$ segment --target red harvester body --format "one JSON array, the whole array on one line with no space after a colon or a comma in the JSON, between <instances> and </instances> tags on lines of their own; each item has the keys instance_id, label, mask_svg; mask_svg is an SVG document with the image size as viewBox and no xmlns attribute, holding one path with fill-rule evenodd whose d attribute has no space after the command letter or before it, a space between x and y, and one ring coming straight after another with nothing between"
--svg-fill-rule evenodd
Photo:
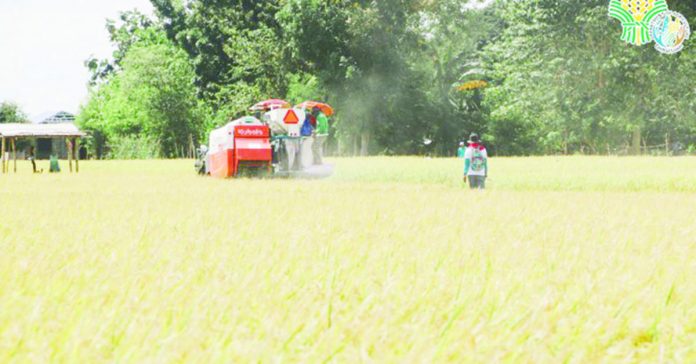
<instances>
[{"instance_id":1,"label":"red harvester body","mask_svg":"<svg viewBox=\"0 0 696 364\"><path fill-rule=\"evenodd\" d=\"M222 178L234 177L238 176L241 170L246 168L262 170L272 173L272 151L270 141L270 130L268 126L262 125L248 125L231 123L224 127L215 131L211 135L215 140L211 140L212 149L210 155L210 174L215 177Z\"/></svg>"}]
</instances>

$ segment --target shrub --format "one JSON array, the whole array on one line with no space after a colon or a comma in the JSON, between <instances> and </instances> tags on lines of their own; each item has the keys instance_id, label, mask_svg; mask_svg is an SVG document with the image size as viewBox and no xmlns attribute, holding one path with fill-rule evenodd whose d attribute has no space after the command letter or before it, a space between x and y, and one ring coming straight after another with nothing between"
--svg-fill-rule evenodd
<instances>
[{"instance_id":1,"label":"shrub","mask_svg":"<svg viewBox=\"0 0 696 364\"><path fill-rule=\"evenodd\" d=\"M152 159L161 157L161 150L159 141L151 137L139 136L120 136L116 137L111 137L108 142L109 150L107 157L111 159L129 160L130 159Z\"/></svg>"}]
</instances>

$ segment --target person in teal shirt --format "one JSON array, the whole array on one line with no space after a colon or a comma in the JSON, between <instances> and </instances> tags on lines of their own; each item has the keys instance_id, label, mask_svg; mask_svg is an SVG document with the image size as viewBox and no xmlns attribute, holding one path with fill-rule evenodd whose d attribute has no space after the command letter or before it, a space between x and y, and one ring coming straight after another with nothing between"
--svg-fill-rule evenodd
<instances>
[{"instance_id":1,"label":"person in teal shirt","mask_svg":"<svg viewBox=\"0 0 696 364\"><path fill-rule=\"evenodd\" d=\"M459 146L457 153L457 157L461 159L464 159L466 150L465 143L460 141Z\"/></svg>"},{"instance_id":2,"label":"person in teal shirt","mask_svg":"<svg viewBox=\"0 0 696 364\"><path fill-rule=\"evenodd\" d=\"M49 170L50 173L57 173L61 172L59 164L58 157L55 155L50 155L50 159Z\"/></svg>"},{"instance_id":3,"label":"person in teal shirt","mask_svg":"<svg viewBox=\"0 0 696 364\"><path fill-rule=\"evenodd\" d=\"M475 133L472 133L469 141L469 145L465 152L465 162L464 175L463 179L466 184L467 180L471 189L485 189L486 180L488 176L488 154L485 146L481 143L479 135Z\"/></svg>"},{"instance_id":4,"label":"person in teal shirt","mask_svg":"<svg viewBox=\"0 0 696 364\"><path fill-rule=\"evenodd\" d=\"M325 142L329 135L329 121L327 116L322 112L320 108L314 108L313 113L316 118L316 126L314 140L312 147L314 163L316 165L323 165L323 147Z\"/></svg>"}]
</instances>

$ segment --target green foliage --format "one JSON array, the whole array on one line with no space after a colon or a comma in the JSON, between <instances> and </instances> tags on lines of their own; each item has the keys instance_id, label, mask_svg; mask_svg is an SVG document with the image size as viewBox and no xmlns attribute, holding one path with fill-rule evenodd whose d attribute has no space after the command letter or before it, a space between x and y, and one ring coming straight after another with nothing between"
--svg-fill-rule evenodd
<instances>
[{"instance_id":1,"label":"green foliage","mask_svg":"<svg viewBox=\"0 0 696 364\"><path fill-rule=\"evenodd\" d=\"M495 86L487 91L485 103L492 111L489 125L495 127L495 137L517 133L530 153L570 153L577 152L604 153L636 142L651 145L666 143L665 139L687 136L684 141L688 143L693 132L695 90L689 84L694 74L693 47L688 47L681 54L670 56L659 54L651 46L635 47L624 44L618 39L620 24L606 15L606 1L561 2L560 1L500 1L495 11L507 25L500 37L485 49L486 66L495 80ZM511 141L503 138L495 141L503 151ZM681 9L693 17L694 9Z\"/></svg>"},{"instance_id":2,"label":"green foliage","mask_svg":"<svg viewBox=\"0 0 696 364\"><path fill-rule=\"evenodd\" d=\"M275 15L280 5L279 1L270 0L240 1L200 0L188 1L184 4L176 0L151 0L156 8L168 35L189 54L196 71L197 81L201 93L209 99L224 103L228 98L218 97L218 93L229 93L228 87L236 83L246 84L249 88L257 88L262 92L284 94L286 84L283 69L283 45ZM249 105L245 107L236 111L243 112ZM218 104L214 107L222 107L224 104Z\"/></svg>"},{"instance_id":3,"label":"green foliage","mask_svg":"<svg viewBox=\"0 0 696 364\"><path fill-rule=\"evenodd\" d=\"M203 117L194 84L194 72L185 53L173 45L160 33L159 38L153 38L131 45L121 63L122 70L109 77L106 82L93 90L90 101L83 109L78 120L79 124L87 130L100 133L107 145L112 146L114 141L121 141L123 137L129 137L137 140L158 141L159 147L155 149L147 149L159 157L172 157L183 156L188 150L191 139L199 140L202 134ZM104 155L103 146L93 145L93 152L100 156Z\"/></svg>"},{"instance_id":4,"label":"green foliage","mask_svg":"<svg viewBox=\"0 0 696 364\"><path fill-rule=\"evenodd\" d=\"M100 60L92 57L85 62L85 66L90 70L91 75L90 84L94 85L121 69L121 64L131 46L138 44L157 43L161 41L161 31L157 24L150 19L145 15L136 11L125 11L120 14L118 22L108 18L106 28L109 34L110 41L116 46L112 60Z\"/></svg>"},{"instance_id":5,"label":"green foliage","mask_svg":"<svg viewBox=\"0 0 696 364\"><path fill-rule=\"evenodd\" d=\"M323 99L326 97L320 96L326 94L319 82L318 77L310 74L293 74L288 77L288 90L286 100L290 102L294 105L296 105L305 101L319 99Z\"/></svg>"},{"instance_id":6,"label":"green foliage","mask_svg":"<svg viewBox=\"0 0 696 364\"><path fill-rule=\"evenodd\" d=\"M451 155L470 132L480 132L493 153L506 155L608 153L673 142L696 145L696 91L691 84L696 77L696 48L689 44L679 55L661 55L648 46L630 47L619 40L620 24L607 16L607 1L505 0L483 2L476 0L391 0L369 1L270 0L254 1L202 0L151 0L158 13L154 21L136 12L123 13L118 22L107 22L107 29L116 48L112 60L88 60L94 86L90 103L84 107L80 120L94 134L93 149L103 148L112 137L145 136L159 142L161 156L177 156L190 139L203 140L209 130L248 113L249 106L265 98L284 98L294 103L310 99L328 102L335 107L330 144L342 154L410 154ZM685 14L696 25L696 4L673 0L670 7ZM470 80L486 80L487 88L462 91L457 86Z\"/></svg>"},{"instance_id":7,"label":"green foliage","mask_svg":"<svg viewBox=\"0 0 696 364\"><path fill-rule=\"evenodd\" d=\"M129 135L125 136L118 136L112 137L109 141L109 152L107 157L110 159L126 160L133 159L150 159L159 157L161 154L159 141L153 139L147 136L142 136Z\"/></svg>"},{"instance_id":8,"label":"green foliage","mask_svg":"<svg viewBox=\"0 0 696 364\"><path fill-rule=\"evenodd\" d=\"M29 121L26 115L20 108L17 104L10 102L2 102L0 105L0 124L9 123L25 123Z\"/></svg>"},{"instance_id":9,"label":"green foliage","mask_svg":"<svg viewBox=\"0 0 696 364\"><path fill-rule=\"evenodd\" d=\"M377 152L388 153L417 152L418 141L427 134L426 109L422 108L422 75L409 64L412 51L418 48L422 35L417 32L419 2L413 1L390 0L377 2L348 1L328 4L324 2L296 0L288 2L278 15L291 48L290 53L293 65L303 71L316 75L329 94L327 101L333 104L340 112L336 124L339 129L337 136L345 152L365 154ZM410 105L407 111L404 105Z\"/></svg>"}]
</instances>

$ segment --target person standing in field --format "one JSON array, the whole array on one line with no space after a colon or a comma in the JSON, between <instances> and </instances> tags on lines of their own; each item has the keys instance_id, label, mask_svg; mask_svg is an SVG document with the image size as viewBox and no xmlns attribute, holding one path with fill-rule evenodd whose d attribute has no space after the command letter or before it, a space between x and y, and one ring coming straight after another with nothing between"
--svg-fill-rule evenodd
<instances>
[{"instance_id":1,"label":"person standing in field","mask_svg":"<svg viewBox=\"0 0 696 364\"><path fill-rule=\"evenodd\" d=\"M316 107L313 110L313 114L316 118L316 125L314 142L312 147L313 153L314 165L323 165L323 146L325 142L329 135L329 121L327 116L322 112L320 108Z\"/></svg>"},{"instance_id":2,"label":"person standing in field","mask_svg":"<svg viewBox=\"0 0 696 364\"><path fill-rule=\"evenodd\" d=\"M35 160L35 150L34 146L30 146L29 149L27 156L27 159L31 162L33 170L33 173L38 173Z\"/></svg>"},{"instance_id":3,"label":"person standing in field","mask_svg":"<svg viewBox=\"0 0 696 364\"><path fill-rule=\"evenodd\" d=\"M51 155L50 157L49 172L52 173L57 173L61 172L59 164L58 157L55 155Z\"/></svg>"},{"instance_id":4,"label":"person standing in field","mask_svg":"<svg viewBox=\"0 0 696 364\"><path fill-rule=\"evenodd\" d=\"M464 159L466 150L465 143L460 141L459 146L457 153L457 157L461 159Z\"/></svg>"},{"instance_id":5,"label":"person standing in field","mask_svg":"<svg viewBox=\"0 0 696 364\"><path fill-rule=\"evenodd\" d=\"M468 180L471 189L477 189L481 190L485 189L485 184L488 174L488 157L486 149L481 143L479 135L475 133L472 133L469 139L469 145L465 152L464 159L465 159L464 178L465 184Z\"/></svg>"}]
</instances>

